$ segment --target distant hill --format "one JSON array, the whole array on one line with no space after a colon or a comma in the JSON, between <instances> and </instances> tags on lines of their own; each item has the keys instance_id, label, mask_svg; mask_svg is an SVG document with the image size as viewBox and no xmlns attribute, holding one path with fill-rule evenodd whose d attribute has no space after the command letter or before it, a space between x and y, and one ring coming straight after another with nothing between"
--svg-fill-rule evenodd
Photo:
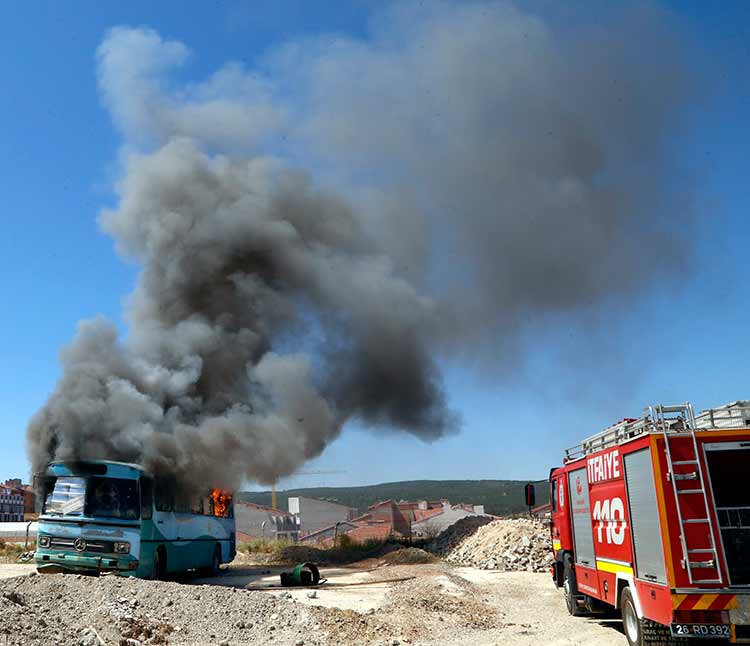
<instances>
[{"instance_id":1,"label":"distant hill","mask_svg":"<svg viewBox=\"0 0 750 646\"><path fill-rule=\"evenodd\" d=\"M354 507L363 512L371 505L377 502L390 499L399 500L437 500L447 497L453 504L463 502L478 505L484 505L487 513L497 515L505 515L525 511L523 492L524 485L529 481L504 480L418 480L353 487L321 487L294 489L277 492L278 505L282 509L288 509L287 502L288 497L302 496L327 500ZM244 491L236 494L236 499L263 505L271 505L271 491L253 492ZM537 505L547 503L549 496L547 481L535 482L536 488Z\"/></svg>"}]
</instances>

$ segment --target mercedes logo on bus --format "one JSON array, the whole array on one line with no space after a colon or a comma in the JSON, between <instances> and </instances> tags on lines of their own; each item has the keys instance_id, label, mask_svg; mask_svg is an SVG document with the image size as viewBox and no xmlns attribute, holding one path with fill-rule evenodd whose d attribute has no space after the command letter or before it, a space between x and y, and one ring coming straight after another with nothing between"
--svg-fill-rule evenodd
<instances>
[{"instance_id":1,"label":"mercedes logo on bus","mask_svg":"<svg viewBox=\"0 0 750 646\"><path fill-rule=\"evenodd\" d=\"M87 544L85 539L79 537L74 541L73 545L76 550L80 552L82 552L86 550Z\"/></svg>"}]
</instances>

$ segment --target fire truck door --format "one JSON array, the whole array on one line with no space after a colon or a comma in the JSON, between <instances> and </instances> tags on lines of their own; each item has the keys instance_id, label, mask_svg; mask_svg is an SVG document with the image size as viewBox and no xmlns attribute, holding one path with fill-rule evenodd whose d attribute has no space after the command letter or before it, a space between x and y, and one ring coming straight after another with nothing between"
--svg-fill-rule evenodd
<instances>
[{"instance_id":1,"label":"fire truck door","mask_svg":"<svg viewBox=\"0 0 750 646\"><path fill-rule=\"evenodd\" d=\"M592 524L586 468L583 468L569 472L569 492L572 515L575 562L590 568L595 568L595 559L593 539Z\"/></svg>"}]
</instances>

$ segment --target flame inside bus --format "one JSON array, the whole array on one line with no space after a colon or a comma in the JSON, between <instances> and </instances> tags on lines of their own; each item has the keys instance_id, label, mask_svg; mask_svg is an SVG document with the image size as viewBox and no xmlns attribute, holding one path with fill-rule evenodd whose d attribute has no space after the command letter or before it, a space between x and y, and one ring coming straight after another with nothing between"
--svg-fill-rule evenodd
<instances>
[{"instance_id":1,"label":"flame inside bus","mask_svg":"<svg viewBox=\"0 0 750 646\"><path fill-rule=\"evenodd\" d=\"M228 517L232 499L232 496L227 492L216 489L212 491L211 495L213 506L213 515L219 517Z\"/></svg>"}]
</instances>

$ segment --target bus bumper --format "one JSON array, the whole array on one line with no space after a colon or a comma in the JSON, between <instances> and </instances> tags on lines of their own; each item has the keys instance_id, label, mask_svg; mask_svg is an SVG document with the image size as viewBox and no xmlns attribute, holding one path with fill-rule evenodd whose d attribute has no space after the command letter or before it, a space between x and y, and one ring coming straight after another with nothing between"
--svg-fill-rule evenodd
<instances>
[{"instance_id":1,"label":"bus bumper","mask_svg":"<svg viewBox=\"0 0 750 646\"><path fill-rule=\"evenodd\" d=\"M38 550L34 556L35 562L40 573L68 573L89 574L112 573L133 576L138 568L139 562L135 557L128 555L121 555L89 556L73 554L62 554L49 551Z\"/></svg>"}]
</instances>

